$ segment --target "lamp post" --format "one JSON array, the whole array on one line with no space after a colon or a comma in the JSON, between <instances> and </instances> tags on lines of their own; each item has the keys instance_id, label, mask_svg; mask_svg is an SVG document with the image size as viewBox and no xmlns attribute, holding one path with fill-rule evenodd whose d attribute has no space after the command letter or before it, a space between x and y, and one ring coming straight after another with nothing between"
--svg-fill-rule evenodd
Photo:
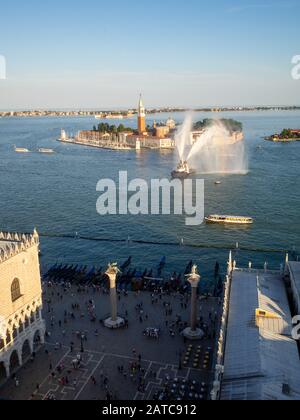
<instances>
[{"instance_id":1,"label":"lamp post","mask_svg":"<svg viewBox=\"0 0 300 420\"><path fill-rule=\"evenodd\" d=\"M80 337L81 341L81 353L84 353L84 343L83 345L84 337L82 333Z\"/></svg>"},{"instance_id":2,"label":"lamp post","mask_svg":"<svg viewBox=\"0 0 300 420\"><path fill-rule=\"evenodd\" d=\"M183 352L179 351L179 359L178 370L182 370L182 353Z\"/></svg>"},{"instance_id":3,"label":"lamp post","mask_svg":"<svg viewBox=\"0 0 300 420\"><path fill-rule=\"evenodd\" d=\"M191 284L191 323L190 327L184 330L183 334L187 339L196 340L202 339L204 335L203 331L197 328L197 295L199 283L201 278L197 271L197 266L194 264L191 274L187 275L189 283Z\"/></svg>"}]
</instances>

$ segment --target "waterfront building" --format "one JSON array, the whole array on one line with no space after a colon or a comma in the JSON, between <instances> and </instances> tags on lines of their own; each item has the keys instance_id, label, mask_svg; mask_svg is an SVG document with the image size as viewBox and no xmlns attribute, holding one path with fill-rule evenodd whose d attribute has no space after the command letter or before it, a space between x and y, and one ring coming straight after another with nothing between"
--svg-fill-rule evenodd
<instances>
[{"instance_id":1,"label":"waterfront building","mask_svg":"<svg viewBox=\"0 0 300 420\"><path fill-rule=\"evenodd\" d=\"M282 272L268 271L266 265L264 270L244 269L238 269L230 257L228 268L227 287L226 298L222 320L222 330L220 336L219 356L217 369L220 379L222 400L300 400L300 371L299 350L296 342L292 337L292 316ZM216 380L213 394L216 398L218 380ZM225 348L225 352L222 360L222 342Z\"/></svg>"},{"instance_id":2,"label":"waterfront building","mask_svg":"<svg viewBox=\"0 0 300 420\"><path fill-rule=\"evenodd\" d=\"M138 149L142 148L155 149L173 149L175 146L175 142L174 140L170 138L160 137L150 135L144 136L146 135L128 135L126 138L126 143L129 147Z\"/></svg>"},{"instance_id":3,"label":"waterfront building","mask_svg":"<svg viewBox=\"0 0 300 420\"><path fill-rule=\"evenodd\" d=\"M107 133L103 133L98 131L88 130L82 130L84 131L79 131L75 138L75 140L79 143L87 144L91 146L100 146L103 142L105 143L110 141L112 136L111 134Z\"/></svg>"},{"instance_id":4,"label":"waterfront building","mask_svg":"<svg viewBox=\"0 0 300 420\"><path fill-rule=\"evenodd\" d=\"M170 138L160 137L149 135L138 135L127 132L119 133L103 133L96 131L79 131L75 138L62 140L60 141L71 143L87 146L99 148L117 149L124 150L133 148L138 150L142 148L157 149L172 149L176 146L174 140Z\"/></svg>"},{"instance_id":5,"label":"waterfront building","mask_svg":"<svg viewBox=\"0 0 300 420\"><path fill-rule=\"evenodd\" d=\"M39 237L36 231L32 234L28 234L8 233L0 232L0 292L1 296L0 303L0 381L3 381L18 369L32 354L36 352L40 345L44 343L45 329L45 325L42 315L42 293L39 260Z\"/></svg>"},{"instance_id":6,"label":"waterfront building","mask_svg":"<svg viewBox=\"0 0 300 420\"><path fill-rule=\"evenodd\" d=\"M164 138L169 135L170 131L170 128L167 126L162 125L160 126L156 126L155 130L157 138L158 137Z\"/></svg>"}]
</instances>

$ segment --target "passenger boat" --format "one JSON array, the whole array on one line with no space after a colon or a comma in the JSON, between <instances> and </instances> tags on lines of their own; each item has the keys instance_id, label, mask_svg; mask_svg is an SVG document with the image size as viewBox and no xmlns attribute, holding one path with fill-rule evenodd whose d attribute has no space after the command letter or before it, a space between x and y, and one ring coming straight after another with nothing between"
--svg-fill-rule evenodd
<instances>
[{"instance_id":1,"label":"passenger boat","mask_svg":"<svg viewBox=\"0 0 300 420\"><path fill-rule=\"evenodd\" d=\"M222 215L209 215L209 216L205 218L205 219L207 223L224 224L235 224L246 225L253 224L254 221L253 218L247 217L238 216Z\"/></svg>"},{"instance_id":2,"label":"passenger boat","mask_svg":"<svg viewBox=\"0 0 300 420\"><path fill-rule=\"evenodd\" d=\"M181 160L176 169L171 174L172 178L186 179L187 178L191 175L195 174L197 172L194 170L189 168L187 161L185 161Z\"/></svg>"},{"instance_id":3,"label":"passenger boat","mask_svg":"<svg viewBox=\"0 0 300 420\"><path fill-rule=\"evenodd\" d=\"M40 153L49 154L53 154L54 152L54 150L53 149L43 148L39 148L38 151Z\"/></svg>"},{"instance_id":4,"label":"passenger boat","mask_svg":"<svg viewBox=\"0 0 300 420\"><path fill-rule=\"evenodd\" d=\"M19 148L15 146L15 152L20 153L29 153L29 150L25 148Z\"/></svg>"}]
</instances>

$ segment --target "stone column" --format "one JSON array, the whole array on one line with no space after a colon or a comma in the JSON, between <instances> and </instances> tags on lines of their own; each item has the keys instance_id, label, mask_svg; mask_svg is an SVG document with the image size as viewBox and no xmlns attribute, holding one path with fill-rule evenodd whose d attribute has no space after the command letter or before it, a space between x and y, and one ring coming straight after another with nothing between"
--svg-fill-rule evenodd
<instances>
[{"instance_id":1,"label":"stone column","mask_svg":"<svg viewBox=\"0 0 300 420\"><path fill-rule=\"evenodd\" d=\"M187 276L192 289L191 292L191 326L185 330L184 330L183 334L187 339L197 340L202 339L204 335L203 331L197 328L197 319L198 307L197 302L198 288L200 280L200 276L197 272L197 266L193 266L192 273Z\"/></svg>"},{"instance_id":2,"label":"stone column","mask_svg":"<svg viewBox=\"0 0 300 420\"><path fill-rule=\"evenodd\" d=\"M20 368L23 364L22 349L20 346L17 350L18 357L19 363Z\"/></svg>"},{"instance_id":3,"label":"stone column","mask_svg":"<svg viewBox=\"0 0 300 420\"><path fill-rule=\"evenodd\" d=\"M10 376L10 364L9 360L4 360L2 361L6 372L6 378L8 379Z\"/></svg>"},{"instance_id":4,"label":"stone column","mask_svg":"<svg viewBox=\"0 0 300 420\"><path fill-rule=\"evenodd\" d=\"M105 274L108 276L110 284L110 290L111 312L111 317L107 319L104 323L104 325L108 328L115 329L124 326L124 321L122 318L118 317L117 304L117 287L116 282L117 276L120 272L120 271L117 266L117 264L109 264L108 268Z\"/></svg>"},{"instance_id":5,"label":"stone column","mask_svg":"<svg viewBox=\"0 0 300 420\"><path fill-rule=\"evenodd\" d=\"M192 286L191 306L191 329L192 331L196 331L197 327L197 289L199 282L197 284L193 283ZM199 279L200 281L200 278Z\"/></svg>"},{"instance_id":6,"label":"stone column","mask_svg":"<svg viewBox=\"0 0 300 420\"><path fill-rule=\"evenodd\" d=\"M40 330L40 339L41 345L44 345L45 343L45 337L46 329L44 325L43 326Z\"/></svg>"},{"instance_id":7,"label":"stone column","mask_svg":"<svg viewBox=\"0 0 300 420\"><path fill-rule=\"evenodd\" d=\"M117 318L117 298L116 279L116 273L113 273L109 275L110 285L110 291L111 311L111 318L113 322L116 322Z\"/></svg>"}]
</instances>

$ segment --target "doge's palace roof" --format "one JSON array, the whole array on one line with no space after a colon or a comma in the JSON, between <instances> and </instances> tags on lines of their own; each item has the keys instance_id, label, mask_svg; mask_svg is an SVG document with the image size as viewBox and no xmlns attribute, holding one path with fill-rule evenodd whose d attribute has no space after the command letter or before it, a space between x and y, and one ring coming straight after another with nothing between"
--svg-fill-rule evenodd
<instances>
[{"instance_id":1,"label":"doge's palace roof","mask_svg":"<svg viewBox=\"0 0 300 420\"><path fill-rule=\"evenodd\" d=\"M39 238L38 234L36 230L32 234L24 233L20 233L0 232L0 263L1 263L34 246L39 244Z\"/></svg>"}]
</instances>

